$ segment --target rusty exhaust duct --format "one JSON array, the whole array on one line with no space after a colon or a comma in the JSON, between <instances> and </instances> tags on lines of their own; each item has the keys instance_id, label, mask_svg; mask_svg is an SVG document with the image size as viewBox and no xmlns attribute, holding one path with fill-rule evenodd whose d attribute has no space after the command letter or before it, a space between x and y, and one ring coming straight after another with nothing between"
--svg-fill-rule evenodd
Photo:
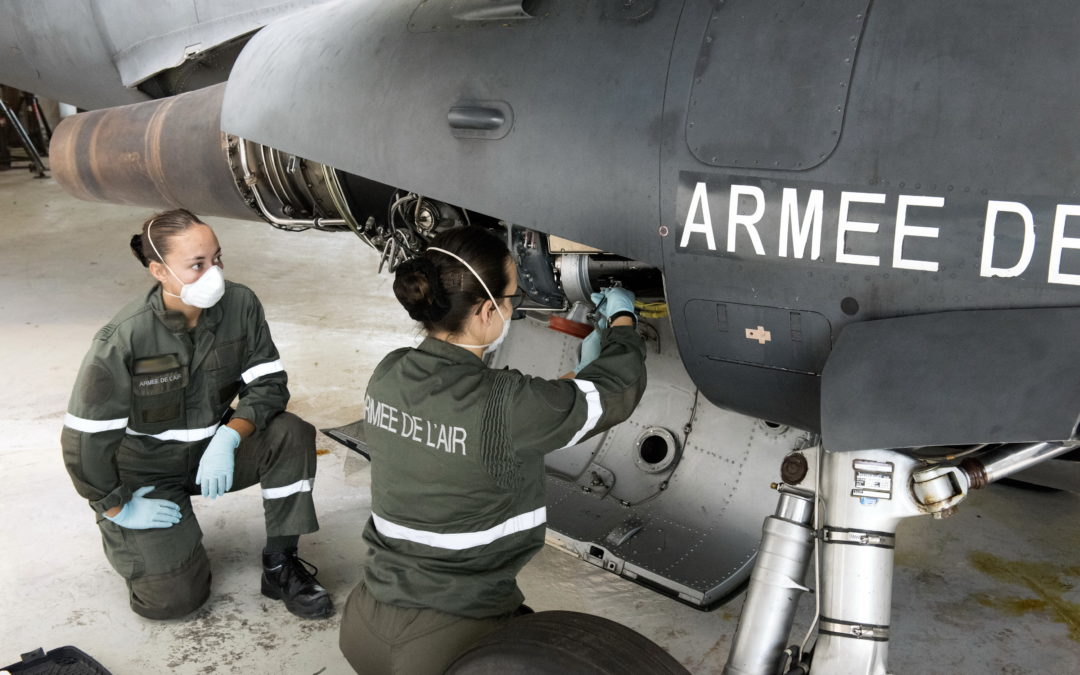
<instances>
[{"instance_id":1,"label":"rusty exhaust duct","mask_svg":"<svg viewBox=\"0 0 1080 675\"><path fill-rule=\"evenodd\" d=\"M236 189L226 157L224 135L220 130L220 115L224 84L169 98L78 114L65 119L57 128L50 145L51 167L55 178L64 190L78 198L90 201L136 205L162 209L184 207L197 213L252 220L257 218Z\"/></svg>"},{"instance_id":2,"label":"rusty exhaust duct","mask_svg":"<svg viewBox=\"0 0 1080 675\"><path fill-rule=\"evenodd\" d=\"M144 206L157 209L185 207L200 215L265 221L278 228L290 230L318 229L358 231L333 168L221 132L220 127L221 108L226 87L224 83L163 99L84 113L66 118L56 129L50 147L51 169L61 188L78 198L90 201Z\"/></svg>"}]
</instances>

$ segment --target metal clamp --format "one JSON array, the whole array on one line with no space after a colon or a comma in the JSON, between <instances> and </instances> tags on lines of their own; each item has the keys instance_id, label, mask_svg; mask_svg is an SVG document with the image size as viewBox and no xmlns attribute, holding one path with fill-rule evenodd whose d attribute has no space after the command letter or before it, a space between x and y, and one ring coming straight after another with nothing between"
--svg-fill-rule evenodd
<instances>
[{"instance_id":1,"label":"metal clamp","mask_svg":"<svg viewBox=\"0 0 1080 675\"><path fill-rule=\"evenodd\" d=\"M871 546L891 549L895 548L895 534L883 532L853 530L849 529L824 527L821 531L820 540L829 543Z\"/></svg>"},{"instance_id":2,"label":"metal clamp","mask_svg":"<svg viewBox=\"0 0 1080 675\"><path fill-rule=\"evenodd\" d=\"M819 622L819 632L844 637L874 641L888 641L890 629L886 626L867 624L861 624L830 619L822 616Z\"/></svg>"}]
</instances>

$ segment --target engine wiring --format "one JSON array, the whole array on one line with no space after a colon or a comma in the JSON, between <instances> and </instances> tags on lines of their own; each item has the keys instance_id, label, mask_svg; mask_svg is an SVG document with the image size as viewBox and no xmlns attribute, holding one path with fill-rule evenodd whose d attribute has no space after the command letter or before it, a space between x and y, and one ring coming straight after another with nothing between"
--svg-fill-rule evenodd
<instances>
[{"instance_id":1,"label":"engine wiring","mask_svg":"<svg viewBox=\"0 0 1080 675\"><path fill-rule=\"evenodd\" d=\"M639 315L643 318L655 319L668 317L669 312L667 303L662 301L654 302L644 302L640 300L635 300L634 305L637 310Z\"/></svg>"}]
</instances>

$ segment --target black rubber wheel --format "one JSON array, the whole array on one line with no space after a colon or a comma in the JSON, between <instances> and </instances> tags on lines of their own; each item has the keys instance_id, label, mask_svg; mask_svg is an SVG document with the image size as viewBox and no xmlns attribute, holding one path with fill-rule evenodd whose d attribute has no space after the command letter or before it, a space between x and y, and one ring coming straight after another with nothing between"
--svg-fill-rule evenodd
<instances>
[{"instance_id":1,"label":"black rubber wheel","mask_svg":"<svg viewBox=\"0 0 1080 675\"><path fill-rule=\"evenodd\" d=\"M688 675L688 671L660 647L644 636L613 621L600 617L571 611L547 611L515 618L506 625L479 641L460 656L447 671L445 675L510 675L514 674L545 675Z\"/></svg>"}]
</instances>

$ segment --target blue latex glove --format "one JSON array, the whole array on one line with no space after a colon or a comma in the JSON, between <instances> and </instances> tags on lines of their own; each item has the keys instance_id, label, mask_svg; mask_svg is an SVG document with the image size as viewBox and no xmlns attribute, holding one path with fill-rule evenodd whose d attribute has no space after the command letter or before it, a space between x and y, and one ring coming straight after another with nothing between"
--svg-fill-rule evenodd
<instances>
[{"instance_id":1,"label":"blue latex glove","mask_svg":"<svg viewBox=\"0 0 1080 675\"><path fill-rule=\"evenodd\" d=\"M235 451L241 440L239 433L227 426L222 425L218 429L201 457L195 483L201 486L202 496L215 499L232 488L235 460Z\"/></svg>"},{"instance_id":2,"label":"blue latex glove","mask_svg":"<svg viewBox=\"0 0 1080 675\"><path fill-rule=\"evenodd\" d=\"M593 331L587 336L582 341L579 361L574 369L575 375L591 363L599 356L601 349L600 329Z\"/></svg>"},{"instance_id":3,"label":"blue latex glove","mask_svg":"<svg viewBox=\"0 0 1080 675\"><path fill-rule=\"evenodd\" d=\"M634 301L635 297L633 292L621 287L610 287L604 289L599 293L592 293L591 298L597 310L603 317L599 327L605 328L609 325L611 317L620 312L628 312L635 315Z\"/></svg>"},{"instance_id":4,"label":"blue latex glove","mask_svg":"<svg viewBox=\"0 0 1080 675\"><path fill-rule=\"evenodd\" d=\"M134 491L131 501L127 502L115 517L104 516L110 521L124 528L134 529L169 528L181 520L180 507L170 500L147 498L143 496L154 490L154 486L145 486Z\"/></svg>"}]
</instances>

